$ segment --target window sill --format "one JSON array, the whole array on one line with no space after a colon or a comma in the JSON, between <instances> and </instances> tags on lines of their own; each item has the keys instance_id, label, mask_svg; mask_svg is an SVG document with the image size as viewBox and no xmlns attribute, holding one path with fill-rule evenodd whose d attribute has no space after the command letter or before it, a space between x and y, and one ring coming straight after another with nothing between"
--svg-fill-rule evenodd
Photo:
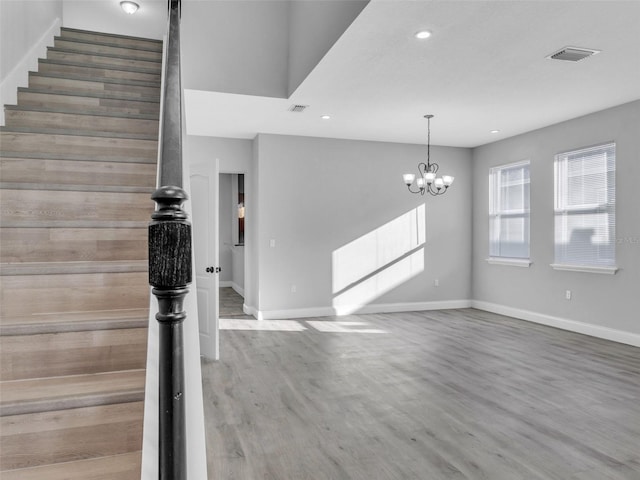
<instances>
[{"instance_id":1,"label":"window sill","mask_svg":"<svg viewBox=\"0 0 640 480\"><path fill-rule=\"evenodd\" d=\"M532 263L530 259L513 258L501 257L490 257L485 260L490 264L510 266L523 267L528 268Z\"/></svg>"},{"instance_id":2,"label":"window sill","mask_svg":"<svg viewBox=\"0 0 640 480\"><path fill-rule=\"evenodd\" d=\"M611 267L582 266L578 265L557 264L551 264L551 267L556 270L582 272L614 275L617 272L618 268L617 266Z\"/></svg>"}]
</instances>

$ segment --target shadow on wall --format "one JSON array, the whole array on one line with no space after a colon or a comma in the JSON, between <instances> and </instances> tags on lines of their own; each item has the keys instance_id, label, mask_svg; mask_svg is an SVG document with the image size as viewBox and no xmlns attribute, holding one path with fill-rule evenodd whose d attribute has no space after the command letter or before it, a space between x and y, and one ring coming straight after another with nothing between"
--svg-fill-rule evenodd
<instances>
[{"instance_id":1,"label":"shadow on wall","mask_svg":"<svg viewBox=\"0 0 640 480\"><path fill-rule=\"evenodd\" d=\"M364 235L348 243L332 252L332 281L333 307L338 315L350 314L424 271L424 247L426 235L425 224L425 205L422 204Z\"/></svg>"}]
</instances>

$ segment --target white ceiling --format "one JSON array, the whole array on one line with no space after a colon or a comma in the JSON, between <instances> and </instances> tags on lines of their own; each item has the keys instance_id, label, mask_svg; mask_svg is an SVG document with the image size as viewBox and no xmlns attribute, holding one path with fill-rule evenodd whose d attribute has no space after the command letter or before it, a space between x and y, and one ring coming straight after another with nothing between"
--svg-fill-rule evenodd
<instances>
[{"instance_id":1,"label":"white ceiling","mask_svg":"<svg viewBox=\"0 0 640 480\"><path fill-rule=\"evenodd\" d=\"M640 1L540 1L372 0L289 98L268 97L195 90L185 91L187 128L188 134L251 139L258 133L286 134L424 144L426 140L426 121L421 117L428 113L436 115L431 123L433 144L466 147L477 146L638 99L640 92ZM549 60L544 57L566 45L603 50L600 54L576 63ZM286 108L295 103L311 105L304 113L290 113ZM424 28L434 33L430 39L418 41L413 34ZM320 120L321 114L331 114L331 120ZM499 128L498 135L488 132Z\"/></svg>"},{"instance_id":2,"label":"white ceiling","mask_svg":"<svg viewBox=\"0 0 640 480\"><path fill-rule=\"evenodd\" d=\"M423 114L432 113L432 144L473 147L526 132L640 98L640 1L492 0L373 0L360 12L362 1L330 0L183 0L183 84L185 90L187 130L188 134L251 139L258 133L270 133L410 143L426 143L426 124ZM166 0L138 0L142 9L133 16L123 15L116 0L63 0L65 26L160 38L166 27ZM546 56L567 45L602 50L599 54L576 63L547 60ZM311 105L303 114L286 111L294 103ZM415 31L429 29L433 37L420 41L414 38ZM322 114L331 114L331 120L319 119Z\"/></svg>"}]
</instances>

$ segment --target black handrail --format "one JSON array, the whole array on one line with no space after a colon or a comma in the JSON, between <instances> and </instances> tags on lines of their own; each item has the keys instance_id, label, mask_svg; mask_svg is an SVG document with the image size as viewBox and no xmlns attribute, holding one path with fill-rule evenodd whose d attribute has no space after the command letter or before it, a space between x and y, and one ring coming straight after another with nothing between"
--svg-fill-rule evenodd
<instances>
[{"instance_id":1,"label":"black handrail","mask_svg":"<svg viewBox=\"0 0 640 480\"><path fill-rule=\"evenodd\" d=\"M159 324L159 480L186 480L186 451L183 321L187 318L183 308L184 299L189 290L188 285L192 282L191 259L191 226L181 204L188 198L183 188L182 170L181 93L180 70L180 0L169 0L169 31L167 42L164 77L163 108L158 180L158 188L150 197L157 203L149 228L149 282L159 305L156 319Z\"/></svg>"}]
</instances>

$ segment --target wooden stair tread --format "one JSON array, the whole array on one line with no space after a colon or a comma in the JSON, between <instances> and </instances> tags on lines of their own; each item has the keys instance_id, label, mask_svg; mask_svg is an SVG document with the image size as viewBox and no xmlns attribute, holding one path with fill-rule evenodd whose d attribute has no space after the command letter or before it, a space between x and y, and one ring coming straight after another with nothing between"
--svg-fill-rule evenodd
<instances>
[{"instance_id":1,"label":"wooden stair tread","mask_svg":"<svg viewBox=\"0 0 640 480\"><path fill-rule=\"evenodd\" d=\"M99 137L115 139L146 140L157 141L158 135L139 134L120 132L112 132L88 131L69 129L47 128L11 127L13 126L2 126L0 129L0 133L21 133L34 134L57 135L66 135L80 137Z\"/></svg>"},{"instance_id":2,"label":"wooden stair tread","mask_svg":"<svg viewBox=\"0 0 640 480\"><path fill-rule=\"evenodd\" d=\"M41 94L78 97L87 98L95 98L115 100L129 101L151 103L155 103L159 104L160 100L159 96L148 97L142 96L136 97L135 99L120 95L116 92L94 91L78 91L58 90L45 88L23 87L19 87L17 91L28 93L37 93Z\"/></svg>"},{"instance_id":3,"label":"wooden stair tread","mask_svg":"<svg viewBox=\"0 0 640 480\"><path fill-rule=\"evenodd\" d=\"M152 187L129 186L103 185L65 184L50 184L14 182L0 182L0 189L27 190L39 190L62 191L91 192L131 193L147 193L151 194L155 189Z\"/></svg>"},{"instance_id":4,"label":"wooden stair tread","mask_svg":"<svg viewBox=\"0 0 640 480\"><path fill-rule=\"evenodd\" d=\"M144 399L145 369L63 376L48 378L42 378L6 381L0 382L0 416L17 415L41 412L129 402L140 401Z\"/></svg>"},{"instance_id":5,"label":"wooden stair tread","mask_svg":"<svg viewBox=\"0 0 640 480\"><path fill-rule=\"evenodd\" d=\"M146 74L142 76L154 77L146 81L153 83L161 83L161 72L156 68L132 65L115 65L99 64L70 59L48 58L40 58L38 61L38 73L47 74L53 70L53 73L60 70L66 74L75 75L81 75L73 72L77 70L69 67L76 67L85 72L83 75L89 78L118 78L127 79L127 76L119 77L116 72L123 72L135 74ZM115 76L99 75L100 70L105 73L110 73ZM49 68L46 66L60 66L61 68ZM134 80L136 75L132 75L130 79Z\"/></svg>"},{"instance_id":6,"label":"wooden stair tread","mask_svg":"<svg viewBox=\"0 0 640 480\"><path fill-rule=\"evenodd\" d=\"M107 38L111 41L125 42L127 45L133 42L138 42L140 43L154 45L161 50L163 42L162 40L143 37L93 31L82 29L66 27L61 27L61 36L64 37L81 38L94 37Z\"/></svg>"},{"instance_id":7,"label":"wooden stair tread","mask_svg":"<svg viewBox=\"0 0 640 480\"><path fill-rule=\"evenodd\" d=\"M139 451L142 445L142 430L143 402L128 402L116 404L79 408L67 410L0 417L0 423L2 434L0 438L0 470L14 470L22 468L31 468L39 466L128 453Z\"/></svg>"},{"instance_id":8,"label":"wooden stair tread","mask_svg":"<svg viewBox=\"0 0 640 480\"><path fill-rule=\"evenodd\" d=\"M94 39L82 39L64 36L64 35L54 36L54 40L63 40L67 42L78 43L90 45L113 47L122 48L127 48L131 50L137 50L158 53L162 53L162 41L157 41L160 43L145 45L124 45L120 43L108 41L108 36L99 41ZM122 36L118 37L122 39Z\"/></svg>"},{"instance_id":9,"label":"wooden stair tread","mask_svg":"<svg viewBox=\"0 0 640 480\"><path fill-rule=\"evenodd\" d=\"M144 87L160 89L161 81L154 81L130 79L123 78L103 77L52 72L34 72L32 71L28 73L30 77L39 77L54 78L66 80L73 80L98 83L116 84L121 85Z\"/></svg>"},{"instance_id":10,"label":"wooden stair tread","mask_svg":"<svg viewBox=\"0 0 640 480\"><path fill-rule=\"evenodd\" d=\"M148 270L148 260L129 261L87 261L65 262L34 262L8 263L0 264L0 276L37 275L76 274L101 273L115 273L144 272Z\"/></svg>"},{"instance_id":11,"label":"wooden stair tread","mask_svg":"<svg viewBox=\"0 0 640 480\"><path fill-rule=\"evenodd\" d=\"M136 58L129 58L117 55L112 55L93 52L87 52L63 48L47 47L47 59L66 60L105 66L131 66L135 67L146 68L150 71L160 71L162 65L161 61L140 59Z\"/></svg>"},{"instance_id":12,"label":"wooden stair tread","mask_svg":"<svg viewBox=\"0 0 640 480\"><path fill-rule=\"evenodd\" d=\"M123 328L143 328L148 326L149 309L124 309L122 310L88 311L80 312L60 312L44 314L36 314L25 316L4 316L0 318L0 335L7 336L54 333L59 332L118 329Z\"/></svg>"},{"instance_id":13,"label":"wooden stair tread","mask_svg":"<svg viewBox=\"0 0 640 480\"><path fill-rule=\"evenodd\" d=\"M8 220L2 220L2 226L9 228L99 228L144 228L148 227L148 221L138 220L108 220L104 221L96 220L41 220L19 219L12 219Z\"/></svg>"},{"instance_id":14,"label":"wooden stair tread","mask_svg":"<svg viewBox=\"0 0 640 480\"><path fill-rule=\"evenodd\" d=\"M49 113L53 113L73 115L93 117L103 117L129 119L152 120L158 123L158 115L150 114L135 114L129 113L107 112L97 110L93 111L85 108L80 111L61 107L49 107L39 106L21 105L5 105L5 110L16 111L38 112Z\"/></svg>"},{"instance_id":15,"label":"wooden stair tread","mask_svg":"<svg viewBox=\"0 0 640 480\"><path fill-rule=\"evenodd\" d=\"M98 57L102 58L132 61L133 64L138 62L148 64L150 68L154 68L161 69L162 59L157 59L143 58L136 56L117 54L107 53L96 51L89 51L64 47L51 46L47 47L47 53L56 52L71 54L84 55L94 57Z\"/></svg>"},{"instance_id":16,"label":"wooden stair tread","mask_svg":"<svg viewBox=\"0 0 640 480\"><path fill-rule=\"evenodd\" d=\"M141 467L141 451L77 461L59 463L31 468L2 471L2 480L125 480L139 480Z\"/></svg>"},{"instance_id":17,"label":"wooden stair tread","mask_svg":"<svg viewBox=\"0 0 640 480\"><path fill-rule=\"evenodd\" d=\"M147 54L151 56L141 58L157 58L161 60L162 50L153 46L135 45L130 45L126 46L111 42L91 40L89 39L78 39L61 36L54 36L54 46L60 48L60 47L69 48L82 48L84 52L88 50L95 52L110 51L119 52L124 49L123 55L127 57L135 57L139 55L143 55ZM128 55L129 52L133 55Z\"/></svg>"},{"instance_id":18,"label":"wooden stair tread","mask_svg":"<svg viewBox=\"0 0 640 480\"><path fill-rule=\"evenodd\" d=\"M156 158L124 157L116 157L92 156L77 154L42 152L26 151L22 152L18 151L10 151L0 150L0 158L36 159L47 160L79 161L84 162L99 162L122 163L156 164Z\"/></svg>"}]
</instances>

